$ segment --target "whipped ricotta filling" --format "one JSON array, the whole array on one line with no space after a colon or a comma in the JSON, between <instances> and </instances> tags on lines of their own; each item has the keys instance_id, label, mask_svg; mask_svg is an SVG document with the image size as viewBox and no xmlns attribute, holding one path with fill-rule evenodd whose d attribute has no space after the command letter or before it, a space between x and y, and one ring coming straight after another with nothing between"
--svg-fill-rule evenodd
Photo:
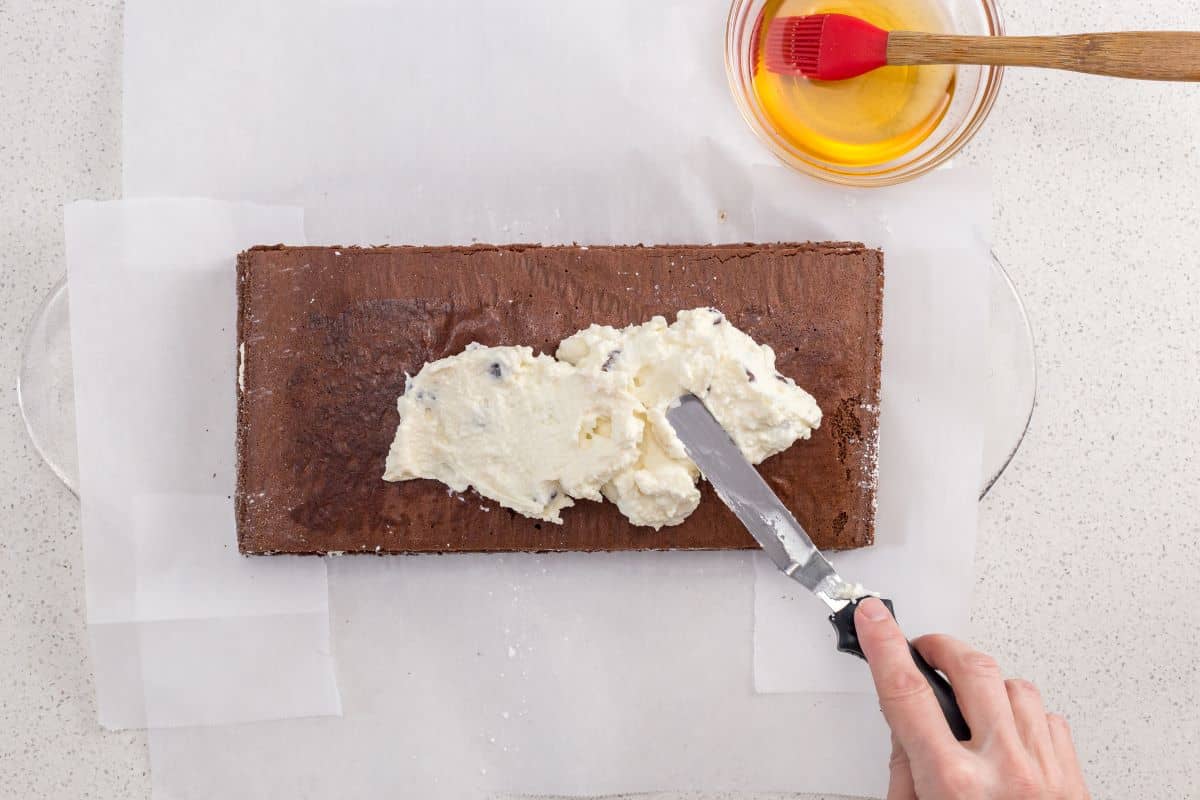
<instances>
[{"instance_id":1,"label":"whipped ricotta filling","mask_svg":"<svg viewBox=\"0 0 1200 800\"><path fill-rule=\"evenodd\" d=\"M821 422L821 412L813 397L775 369L775 353L733 326L718 309L681 310L672 324L660 317L622 329L595 324L561 341L554 358L522 346L487 347L474 342L459 354L425 364L416 376L409 376L398 406L400 421L386 461L384 480L435 479L460 492L470 489L528 517L561 524L561 512L580 499L612 501L633 524L658 528L681 523L699 505L698 471L665 417L668 406L686 392L699 396L749 460L756 464L808 437Z\"/></svg>"}]
</instances>

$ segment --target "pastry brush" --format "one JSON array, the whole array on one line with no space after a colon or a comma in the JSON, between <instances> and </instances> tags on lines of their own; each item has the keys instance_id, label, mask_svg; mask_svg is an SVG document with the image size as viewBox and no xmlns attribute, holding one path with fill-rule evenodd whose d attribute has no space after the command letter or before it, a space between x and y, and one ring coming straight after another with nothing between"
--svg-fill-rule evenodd
<instances>
[{"instance_id":1,"label":"pastry brush","mask_svg":"<svg viewBox=\"0 0 1200 800\"><path fill-rule=\"evenodd\" d=\"M765 65L769 71L787 75L800 75L826 81L849 79L888 65L968 64L1042 67L1116 77L1171 81L1200 81L1200 32L1127 32L1050 36L1011 37L950 35L907 31L886 31L856 17L840 14L777 17L769 23L764 52Z\"/></svg>"}]
</instances>

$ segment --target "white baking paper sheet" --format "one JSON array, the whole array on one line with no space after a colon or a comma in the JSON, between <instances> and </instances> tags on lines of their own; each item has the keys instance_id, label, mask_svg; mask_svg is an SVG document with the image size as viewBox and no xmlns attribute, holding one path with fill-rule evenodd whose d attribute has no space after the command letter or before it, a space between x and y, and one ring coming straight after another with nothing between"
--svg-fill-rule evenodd
<instances>
[{"instance_id":1,"label":"white baking paper sheet","mask_svg":"<svg viewBox=\"0 0 1200 800\"><path fill-rule=\"evenodd\" d=\"M597 4L552 0L365 2L358 0L253 0L222 4L185 0L131 0L126 7L124 70L124 185L126 196L207 196L302 205L309 242L320 244L501 241L606 243L739 241L749 237L746 165L772 161L737 114L729 95L721 56L727 1L714 0L618 0Z\"/></svg>"},{"instance_id":2,"label":"white baking paper sheet","mask_svg":"<svg viewBox=\"0 0 1200 800\"><path fill-rule=\"evenodd\" d=\"M967 608L976 510L939 479L953 469L978 480L981 413L970 407L949 409L956 423L923 428L942 403L940 387L975 380L969 355L986 325L986 178L973 173L940 173L888 194L826 188L773 164L733 109L721 64L725 2L494 3L382 3L261 0L237 5L129 0L126 19L125 180L129 195L190 194L303 205L309 240L324 243L459 243L472 241L705 242L856 238L890 248L884 324L910 332L909 348L933 341L932 331L951 341L955 357L912 354L927 371L907 376L893 366L911 406L930 407L929 415L891 415L882 445L926 454L883 480L880 518L882 569L910 574L896 596L902 620L924 625L921 598L908 581L941 581L941 602L960 618ZM159 797L252 797L268 786L304 785L313 797L395 793L422 798L478 797L489 791L581 794L668 788L880 792L886 778L887 739L872 698L845 680L862 666L833 650L821 607L765 604L755 637L754 563L745 553L338 560L330 568L334 642L345 705L345 718L151 732L155 787ZM959 533L952 557L929 568L910 545L935 528ZM787 689L786 669L823 694L755 694ZM796 627L778 630L785 613L795 616Z\"/></svg>"},{"instance_id":3,"label":"white baking paper sheet","mask_svg":"<svg viewBox=\"0 0 1200 800\"><path fill-rule=\"evenodd\" d=\"M292 558L249 560L237 556L233 522L233 450L236 365L234 254L262 241L304 240L302 209L197 200L142 200L68 205L65 215L89 636L101 725L111 728L213 724L339 713L340 706L330 650L326 572L321 561Z\"/></svg>"},{"instance_id":4,"label":"white baking paper sheet","mask_svg":"<svg viewBox=\"0 0 1200 800\"><path fill-rule=\"evenodd\" d=\"M860 795L877 792L885 779L889 742L873 696L757 695L752 691L749 632L754 587L749 554L649 553L636 557L614 554L579 554L343 559L331 561L331 600L345 717L213 728L151 730L152 779L157 800L237 800L262 797L472 799L507 793L585 795L673 789L763 791L829 786Z\"/></svg>"}]
</instances>

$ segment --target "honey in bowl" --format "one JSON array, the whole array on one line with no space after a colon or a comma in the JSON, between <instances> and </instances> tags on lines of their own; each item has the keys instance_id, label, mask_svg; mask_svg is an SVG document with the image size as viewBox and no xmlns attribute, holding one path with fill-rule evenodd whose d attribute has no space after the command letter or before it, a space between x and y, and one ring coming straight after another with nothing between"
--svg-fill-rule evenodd
<instances>
[{"instance_id":1,"label":"honey in bowl","mask_svg":"<svg viewBox=\"0 0 1200 800\"><path fill-rule=\"evenodd\" d=\"M863 167L887 163L916 147L935 130L948 109L955 85L955 68L951 66L887 66L850 80L826 82L769 72L762 63L762 50L769 24L775 17L833 13L856 16L886 30L948 31L935 0L767 0L757 27L757 58L753 81L754 94L773 129L790 145L818 160L848 167Z\"/></svg>"}]
</instances>

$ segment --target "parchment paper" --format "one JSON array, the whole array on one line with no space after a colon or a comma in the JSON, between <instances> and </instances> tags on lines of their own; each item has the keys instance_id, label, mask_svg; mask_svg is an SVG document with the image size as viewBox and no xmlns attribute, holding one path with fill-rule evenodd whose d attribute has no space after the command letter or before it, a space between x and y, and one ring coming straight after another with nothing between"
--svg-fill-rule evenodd
<instances>
[{"instance_id":1,"label":"parchment paper","mask_svg":"<svg viewBox=\"0 0 1200 800\"><path fill-rule=\"evenodd\" d=\"M604 243L853 238L890 246L888 280L909 293L885 298L886 325L928 327L967 352L982 336L985 310L987 202L959 202L965 185L986 198L986 179L976 174L937 174L874 204L872 194L827 188L775 166L735 113L721 65L725 2L473 3L372 4L262 0L227 8L198 3L129 1L126 20L125 179L129 194L188 193L304 205L309 240L325 243L463 243L475 240ZM885 785L887 741L873 698L858 694L755 695L752 659L754 565L744 553L338 560L330 566L334 640L345 699L345 718L151 732L156 793L162 797L258 797L266 788L304 786L311 796L479 797L487 791L597 793L669 788L878 792ZM883 547L927 535L922 516L962 535L953 562L969 575L975 507L906 488L941 475L925 475L930 460L976 478L979 472L979 413L956 408L964 423L928 431L903 419L881 445L924 442L929 456L882 480L891 492L921 500L893 507L912 519L880 522ZM838 692L852 660L826 659L833 645L820 608L798 608L786 638L801 637L812 652L786 666ZM907 388L912 402L934 404L936 389L918 372ZM962 613L968 594L948 585L941 601ZM928 358L929 369L959 367L959 359ZM925 570L908 556L892 569ZM970 369L948 379L970 382Z\"/></svg>"},{"instance_id":2,"label":"parchment paper","mask_svg":"<svg viewBox=\"0 0 1200 800\"><path fill-rule=\"evenodd\" d=\"M726 0L618 0L597 4L553 0L406 2L347 0L258 0L218 4L184 0L131 0L126 7L124 67L124 187L126 196L205 196L302 205L309 242L316 244L513 242L676 243L740 241L750 239L747 164L773 162L736 113L721 63Z\"/></svg>"},{"instance_id":3,"label":"parchment paper","mask_svg":"<svg viewBox=\"0 0 1200 800\"><path fill-rule=\"evenodd\" d=\"M330 649L326 573L322 562L295 558L248 560L238 557L233 536L233 417L236 374L233 253L255 242L303 239L302 210L207 201L143 200L105 203L81 202L66 207L66 234L89 634L101 724L109 728L214 724L340 712Z\"/></svg>"},{"instance_id":4,"label":"parchment paper","mask_svg":"<svg viewBox=\"0 0 1200 800\"><path fill-rule=\"evenodd\" d=\"M198 800L260 797L470 799L509 793L585 795L672 789L770 791L810 787L859 794L877 792L885 779L889 743L873 696L757 695L752 691L749 628L754 589L748 553L647 553L642 555L584 554L338 559L331 561L331 599L345 717L208 728L150 731L155 798Z\"/></svg>"}]
</instances>

